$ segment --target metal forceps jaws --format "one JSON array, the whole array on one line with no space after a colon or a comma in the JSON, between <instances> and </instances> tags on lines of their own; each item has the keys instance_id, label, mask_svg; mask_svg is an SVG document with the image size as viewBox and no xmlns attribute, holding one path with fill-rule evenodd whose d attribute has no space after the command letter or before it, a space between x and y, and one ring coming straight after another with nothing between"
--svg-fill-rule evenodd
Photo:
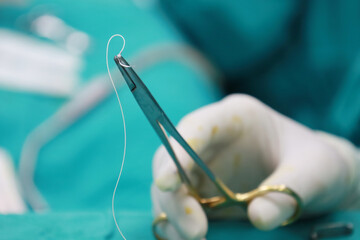
<instances>
[{"instance_id":1,"label":"metal forceps jaws","mask_svg":"<svg viewBox=\"0 0 360 240\"><path fill-rule=\"evenodd\" d=\"M270 192L278 192L286 194L294 198L297 204L294 214L282 224L285 225L292 223L300 216L302 209L302 201L298 194L291 189L284 185L261 186L247 193L235 193L224 184L221 179L217 178L213 173L192 148L188 144L178 132L175 127L161 108L146 86L133 69L122 56L114 56L115 61L126 82L137 102L173 160L177 168L182 182L186 185L189 192L195 199L200 202L203 207L210 208L220 208L232 206L239 206L243 208L247 208L248 204L255 198L266 194ZM190 181L175 153L168 138L168 134L173 137L188 154L198 166L218 189L220 195L209 198L202 198L193 186ZM168 221L165 213L161 213L153 222L153 231L156 238L160 240L163 239L157 232L157 224Z\"/></svg>"}]
</instances>

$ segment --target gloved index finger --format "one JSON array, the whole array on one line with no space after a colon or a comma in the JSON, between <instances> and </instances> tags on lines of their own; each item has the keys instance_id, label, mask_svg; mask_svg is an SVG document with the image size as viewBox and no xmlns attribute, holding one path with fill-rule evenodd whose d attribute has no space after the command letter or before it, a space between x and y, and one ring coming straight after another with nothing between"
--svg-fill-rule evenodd
<instances>
[{"instance_id":1,"label":"gloved index finger","mask_svg":"<svg viewBox=\"0 0 360 240\"><path fill-rule=\"evenodd\" d=\"M200 155L217 145L225 145L234 141L234 139L238 136L242 129L242 117L234 109L234 105L225 100L208 105L193 112L184 117L179 123L177 128L179 132L192 148Z\"/></svg>"},{"instance_id":2,"label":"gloved index finger","mask_svg":"<svg viewBox=\"0 0 360 240\"><path fill-rule=\"evenodd\" d=\"M239 116L231 110L231 104L221 101L221 102L212 104L195 111L182 119L177 128L179 132L188 143L204 162L211 158L219 149L231 143L238 135L241 130L241 121ZM164 147L160 147L155 155L154 160L154 175L156 185L162 190L169 191L176 190L180 184L180 178L177 172L176 166ZM194 161L184 149L174 139L170 139L171 144L174 151L185 172L190 173L194 165Z\"/></svg>"}]
</instances>

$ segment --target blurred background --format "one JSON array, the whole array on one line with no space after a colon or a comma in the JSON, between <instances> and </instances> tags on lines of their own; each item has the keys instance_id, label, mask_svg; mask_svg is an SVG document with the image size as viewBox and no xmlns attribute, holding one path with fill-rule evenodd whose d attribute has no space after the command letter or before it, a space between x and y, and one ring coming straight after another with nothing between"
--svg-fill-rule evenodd
<instances>
[{"instance_id":1,"label":"blurred background","mask_svg":"<svg viewBox=\"0 0 360 240\"><path fill-rule=\"evenodd\" d=\"M234 92L251 94L282 113L312 128L323 130L345 137L356 144L360 144L360 12L360 1L230 1L106 0L102 1L84 0L73 1L65 0L0 0L0 145L3 170L15 180L2 188L17 185L22 194L17 212L25 215L0 216L0 222L7 227L0 235L19 240L28 234L42 236L41 228L26 227L21 231L15 230L20 222L36 222L38 226L47 226L52 237L77 236L96 236L93 239L118 238L110 214L112 193L120 169L124 142L121 113L106 71L105 52L108 39L115 33L125 36L126 44L123 55L143 79L172 121L176 124L183 115ZM127 126L128 148L123 175L119 185L116 202L120 226L129 237L140 239L151 239L150 225L152 220L150 195L152 155L160 143L123 81L112 60L124 44L119 37L110 42L109 63L123 104ZM275 235L264 235L243 222L241 231L249 237L260 236L264 239ZM307 224L295 228L274 231L282 236L307 229ZM56 222L59 227L50 226L47 222ZM219 223L219 229L228 227ZM213 236L224 236L215 232Z\"/></svg>"}]
</instances>

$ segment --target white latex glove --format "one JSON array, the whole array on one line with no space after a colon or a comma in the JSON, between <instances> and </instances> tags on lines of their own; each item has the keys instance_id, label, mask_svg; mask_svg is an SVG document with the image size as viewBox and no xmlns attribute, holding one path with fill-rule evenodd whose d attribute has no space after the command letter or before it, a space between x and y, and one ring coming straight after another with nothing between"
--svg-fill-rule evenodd
<instances>
[{"instance_id":1,"label":"white latex glove","mask_svg":"<svg viewBox=\"0 0 360 240\"><path fill-rule=\"evenodd\" d=\"M340 207L346 208L359 207L360 186L360 155L350 142L327 134L314 131L278 113L252 97L245 95L237 94L228 97L221 101L202 108L186 116L178 126L178 130L191 146L216 175L221 179L235 192L243 193L254 189L260 185L275 185L284 184L296 192L302 199L304 206L303 215L314 216L327 212ZM246 213L239 207L234 207L212 211L205 213L201 206L193 197L188 195L185 186L181 184L175 165L164 147L160 147L154 156L153 171L155 182L152 187L153 208L155 217L163 211L167 214L169 221L163 228L163 233L170 239L201 239L205 237L207 230L207 218L244 218L248 216L253 225L262 230L269 230L277 227L294 214L296 202L292 197L281 193L269 193L262 197L258 197L250 203ZM215 188L178 144L173 144L174 150L194 185L202 197L218 196L218 192Z\"/></svg>"},{"instance_id":2,"label":"white latex glove","mask_svg":"<svg viewBox=\"0 0 360 240\"><path fill-rule=\"evenodd\" d=\"M24 202L21 197L19 189L17 180L11 158L7 152L4 149L0 148L0 214L18 214L26 212L26 206Z\"/></svg>"}]
</instances>

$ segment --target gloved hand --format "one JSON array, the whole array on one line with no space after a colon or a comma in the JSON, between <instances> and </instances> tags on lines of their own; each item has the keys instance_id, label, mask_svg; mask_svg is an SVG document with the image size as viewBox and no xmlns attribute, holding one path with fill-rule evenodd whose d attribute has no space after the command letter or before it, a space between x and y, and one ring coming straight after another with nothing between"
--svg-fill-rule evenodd
<instances>
[{"instance_id":1,"label":"gloved hand","mask_svg":"<svg viewBox=\"0 0 360 240\"><path fill-rule=\"evenodd\" d=\"M202 108L184 117L178 126L178 130L190 145L217 176L224 181L231 190L242 193L252 190L260 185L275 185L284 184L296 192L302 199L304 206L303 215L314 216L339 208L359 207L360 186L360 155L350 142L321 132L314 131L278 113L252 97L245 95L237 94L228 97L221 101ZM205 213L203 209L195 199L187 194L186 188L181 182L175 165L162 145L155 154L153 164L153 173L155 181L152 187L152 194L154 214L156 216L163 212L167 214L169 222L162 229L164 234L170 239L201 239L205 237L207 230L207 218L245 218L247 215L254 226L262 230L269 230L277 227L294 214L296 202L292 197L281 193L270 193L255 199L250 203L246 213L239 207L234 207L216 210ZM202 197L207 197L219 195L215 187L197 167L192 160L178 144L174 143L173 147L188 176Z\"/></svg>"}]
</instances>

